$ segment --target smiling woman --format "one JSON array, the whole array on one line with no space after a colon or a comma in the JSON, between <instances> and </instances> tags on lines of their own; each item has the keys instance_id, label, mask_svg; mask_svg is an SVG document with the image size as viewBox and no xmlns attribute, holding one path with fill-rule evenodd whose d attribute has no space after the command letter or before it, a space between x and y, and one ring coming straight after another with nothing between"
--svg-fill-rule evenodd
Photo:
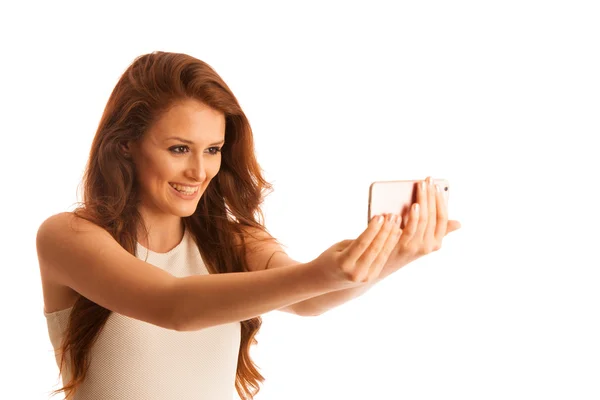
<instances>
[{"instance_id":1,"label":"smiling woman","mask_svg":"<svg viewBox=\"0 0 600 400\"><path fill-rule=\"evenodd\" d=\"M110 97L92 144L84 181L83 202L73 213L63 213L47 218L38 231L37 244L48 329L62 376L66 398L86 399L223 398L235 387L242 398L251 398L263 378L250 359L249 349L261 324L260 314L308 298L310 293L274 294L258 311L239 308L240 301L251 305L253 300L236 295L247 285L264 291L264 284L274 285L286 275L289 282L294 274L270 273L265 283L252 282L260 276L234 274L258 269L253 260L262 261L262 257L246 257L246 233L265 231L259 206L270 186L263 178L254 155L252 130L233 93L209 65L186 54L156 52L136 58L119 80ZM192 284L196 297L182 299L188 284ZM203 296L218 302L213 307L220 319L207 313L211 305ZM271 247L264 249L269 255L280 247L269 235ZM180 330L195 330L194 335L183 335ZM222 298L228 298L233 304L228 308ZM260 298L250 290L244 296ZM190 282L190 276L205 279ZM189 363L181 361L195 354Z\"/></svg>"},{"instance_id":2,"label":"smiling woman","mask_svg":"<svg viewBox=\"0 0 600 400\"><path fill-rule=\"evenodd\" d=\"M446 208L431 182L421 185L417 198L422 207L411 215L403 232L399 220L391 215L374 217L358 238L336 243L307 264L292 260L265 228L260 206L271 185L264 180L254 153L253 135L248 120L229 88L209 65L186 54L156 52L138 57L120 78L109 99L93 141L84 178L83 200L77 210L48 217L39 227L36 243L44 297L44 309L49 333L64 386L56 392L64 392L67 399L138 400L203 398L210 399L229 399L234 386L242 399L252 399L264 379L250 357L250 348L261 325L261 315L275 309L303 316L317 315L365 292L371 284L422 255L424 249L438 249L447 230Z\"/></svg>"},{"instance_id":3,"label":"smiling woman","mask_svg":"<svg viewBox=\"0 0 600 400\"><path fill-rule=\"evenodd\" d=\"M162 237L154 238L157 243L166 243L167 247L173 244L168 242L176 237L180 227L179 219L193 214L202 194L219 171L221 164L221 147L225 141L225 117L222 113L195 99L185 99L175 103L152 125L141 139L132 139L121 145L125 154L132 159L137 171L143 172L137 175L140 190L138 209L147 223L152 225L153 216L158 214L168 216L172 222L168 223L163 220L159 224L165 228L160 233ZM170 132L177 132L179 136L171 136ZM146 241L140 243L148 245Z\"/></svg>"}]
</instances>

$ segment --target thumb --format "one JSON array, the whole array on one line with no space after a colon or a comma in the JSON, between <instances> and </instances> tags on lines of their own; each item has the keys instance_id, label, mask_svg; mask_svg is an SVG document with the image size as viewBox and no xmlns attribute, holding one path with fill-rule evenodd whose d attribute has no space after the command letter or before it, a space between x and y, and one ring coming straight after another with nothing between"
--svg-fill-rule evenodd
<instances>
[{"instance_id":1,"label":"thumb","mask_svg":"<svg viewBox=\"0 0 600 400\"><path fill-rule=\"evenodd\" d=\"M459 221L453 220L449 220L447 225L447 229L446 234L448 234L459 229L460 229L461 225Z\"/></svg>"}]
</instances>

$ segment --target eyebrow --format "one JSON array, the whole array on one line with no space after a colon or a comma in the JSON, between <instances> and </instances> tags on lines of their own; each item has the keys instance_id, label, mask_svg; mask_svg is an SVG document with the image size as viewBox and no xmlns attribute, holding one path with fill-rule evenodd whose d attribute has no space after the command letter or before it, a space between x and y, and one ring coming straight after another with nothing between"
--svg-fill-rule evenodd
<instances>
[{"instance_id":1,"label":"eyebrow","mask_svg":"<svg viewBox=\"0 0 600 400\"><path fill-rule=\"evenodd\" d=\"M177 140L187 144L193 145L194 143L195 142L176 136L172 136L165 139L165 141L170 140ZM210 146L212 146L224 144L225 140L224 139L220 141L210 144Z\"/></svg>"}]
</instances>

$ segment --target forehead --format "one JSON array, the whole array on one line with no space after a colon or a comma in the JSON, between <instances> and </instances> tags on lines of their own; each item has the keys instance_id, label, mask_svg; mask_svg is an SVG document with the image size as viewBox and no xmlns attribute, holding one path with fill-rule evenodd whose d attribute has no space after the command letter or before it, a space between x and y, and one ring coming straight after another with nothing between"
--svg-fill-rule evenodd
<instances>
[{"instance_id":1,"label":"forehead","mask_svg":"<svg viewBox=\"0 0 600 400\"><path fill-rule=\"evenodd\" d=\"M155 141L161 141L171 136L178 136L192 141L201 143L218 141L224 139L225 129L225 118L222 113L196 100L189 99L187 100L178 102L171 106L166 112L161 115L148 131L148 135Z\"/></svg>"}]
</instances>

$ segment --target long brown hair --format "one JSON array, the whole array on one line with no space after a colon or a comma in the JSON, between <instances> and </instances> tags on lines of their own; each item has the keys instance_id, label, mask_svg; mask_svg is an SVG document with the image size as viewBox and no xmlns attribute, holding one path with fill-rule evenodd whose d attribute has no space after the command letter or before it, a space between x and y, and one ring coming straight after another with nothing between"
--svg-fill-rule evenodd
<instances>
[{"instance_id":1,"label":"long brown hair","mask_svg":"<svg viewBox=\"0 0 600 400\"><path fill-rule=\"evenodd\" d=\"M146 229L137 208L138 191L133 162L123 154L121 145L129 140L139 140L154 122L170 107L181 100L195 99L223 113L226 121L225 136L220 170L204 192L193 215L183 218L183 223L197 243L210 273L224 273L249 271L244 254L246 248L241 231L247 227L253 227L265 231L263 214L260 207L271 186L263 177L255 157L252 131L248 121L233 93L217 73L206 63L186 54L163 52L154 52L137 57L121 76L109 98L94 138L83 179L83 199L73 213L106 229L124 249L135 255L138 225ZM60 368L61 375L68 364L70 378L61 389L55 390L53 394L64 392L69 399L85 378L89 365L89 352L111 311L79 295L72 309L60 350L61 356ZM255 337L263 321L259 316L241 322L241 339L235 384L236 390L242 399L251 400L260 389L259 384L265 380L251 359L249 352L252 344L257 344Z\"/></svg>"}]
</instances>

